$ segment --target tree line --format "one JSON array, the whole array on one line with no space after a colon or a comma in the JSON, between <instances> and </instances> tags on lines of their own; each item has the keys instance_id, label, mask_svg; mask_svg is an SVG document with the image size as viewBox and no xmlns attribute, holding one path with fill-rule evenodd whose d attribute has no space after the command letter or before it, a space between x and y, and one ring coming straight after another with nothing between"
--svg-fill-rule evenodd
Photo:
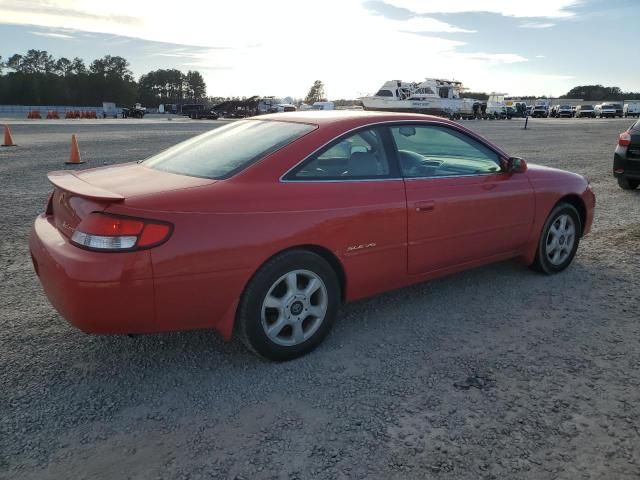
<instances>
[{"instance_id":1,"label":"tree line","mask_svg":"<svg viewBox=\"0 0 640 480\"><path fill-rule=\"evenodd\" d=\"M581 98L588 101L630 100L640 99L640 92L625 92L618 87L607 87L600 84L596 85L576 86L559 98Z\"/></svg>"},{"instance_id":2,"label":"tree line","mask_svg":"<svg viewBox=\"0 0 640 480\"><path fill-rule=\"evenodd\" d=\"M61 57L56 59L46 51L31 49L25 55L14 54L4 61L0 56L0 104L37 105L101 105L103 101L114 102L119 105L131 105L137 101L150 106L156 106L161 103L178 103L197 102L206 96L206 84L201 74L197 71L189 71L185 73L175 69L153 71L141 76L136 83L128 61L124 57L107 55L93 61L87 66L82 58L76 57L72 59Z\"/></svg>"}]
</instances>

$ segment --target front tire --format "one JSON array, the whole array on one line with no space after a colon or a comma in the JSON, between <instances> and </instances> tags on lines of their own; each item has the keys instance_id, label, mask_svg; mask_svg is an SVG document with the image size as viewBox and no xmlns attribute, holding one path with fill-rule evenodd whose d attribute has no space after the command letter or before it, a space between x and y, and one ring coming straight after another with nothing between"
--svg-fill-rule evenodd
<instances>
[{"instance_id":1,"label":"front tire","mask_svg":"<svg viewBox=\"0 0 640 480\"><path fill-rule=\"evenodd\" d=\"M549 275L561 272L569 266L575 256L579 243L582 227L580 217L575 207L567 203L559 203L550 213L542 229L534 262L530 267L537 271Z\"/></svg>"},{"instance_id":2,"label":"front tire","mask_svg":"<svg viewBox=\"0 0 640 480\"><path fill-rule=\"evenodd\" d=\"M291 250L278 255L267 262L252 278L246 288L239 305L236 321L236 327L239 338L249 349L258 355L273 361L287 361L309 353L319 345L329 332L335 320L340 300L340 286L335 271L320 255L304 250Z\"/></svg>"},{"instance_id":3,"label":"front tire","mask_svg":"<svg viewBox=\"0 0 640 480\"><path fill-rule=\"evenodd\" d=\"M620 176L622 177L617 177L618 185L624 190L633 190L637 188L640 184L640 180L631 180L625 177Z\"/></svg>"}]
</instances>

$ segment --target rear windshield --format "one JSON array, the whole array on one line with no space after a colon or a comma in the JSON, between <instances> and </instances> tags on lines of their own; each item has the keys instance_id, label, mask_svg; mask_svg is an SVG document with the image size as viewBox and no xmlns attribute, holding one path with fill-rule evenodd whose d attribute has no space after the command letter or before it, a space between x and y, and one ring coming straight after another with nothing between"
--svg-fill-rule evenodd
<instances>
[{"instance_id":1,"label":"rear windshield","mask_svg":"<svg viewBox=\"0 0 640 480\"><path fill-rule=\"evenodd\" d=\"M244 120L234 122L181 143L150 158L143 163L147 166L159 170L190 176L217 179L227 178L240 171L252 163L281 148L314 129L315 125L278 121Z\"/></svg>"}]
</instances>

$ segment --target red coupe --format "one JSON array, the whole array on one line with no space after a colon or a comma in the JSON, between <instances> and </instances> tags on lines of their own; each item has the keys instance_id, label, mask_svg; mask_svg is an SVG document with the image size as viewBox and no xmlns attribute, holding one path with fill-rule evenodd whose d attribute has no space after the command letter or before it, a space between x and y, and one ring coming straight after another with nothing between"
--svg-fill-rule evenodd
<instances>
[{"instance_id":1,"label":"red coupe","mask_svg":"<svg viewBox=\"0 0 640 480\"><path fill-rule=\"evenodd\" d=\"M564 270L574 258L580 238L590 230L596 199L587 181L577 174L525 163L456 123L423 115L358 112L300 112L274 114L234 122L179 144L144 161L77 172L65 171L48 174L55 187L44 213L37 217L29 240L34 266L49 300L66 319L84 331L105 334L123 334L211 328L228 340L234 331L251 350L273 360L286 360L308 353L328 334L341 303L512 257L549 275Z\"/></svg>"}]
</instances>

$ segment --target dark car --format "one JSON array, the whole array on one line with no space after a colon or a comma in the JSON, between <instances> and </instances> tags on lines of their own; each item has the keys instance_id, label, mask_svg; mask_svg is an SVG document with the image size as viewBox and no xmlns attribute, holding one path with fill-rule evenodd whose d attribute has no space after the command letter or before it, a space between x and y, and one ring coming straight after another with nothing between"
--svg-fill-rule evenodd
<instances>
[{"instance_id":1,"label":"dark car","mask_svg":"<svg viewBox=\"0 0 640 480\"><path fill-rule=\"evenodd\" d=\"M205 105L203 104L185 104L181 106L181 113L183 116L187 116L191 117L191 114L205 109Z\"/></svg>"},{"instance_id":2,"label":"dark car","mask_svg":"<svg viewBox=\"0 0 640 480\"><path fill-rule=\"evenodd\" d=\"M207 109L202 109L193 111L188 115L192 119L205 119L216 120L219 118L219 114L212 108Z\"/></svg>"},{"instance_id":3,"label":"dark car","mask_svg":"<svg viewBox=\"0 0 640 480\"><path fill-rule=\"evenodd\" d=\"M613 175L617 178L619 186L623 189L628 190L636 189L640 184L640 121L638 121L626 131L619 135L618 142L614 155Z\"/></svg>"}]
</instances>

